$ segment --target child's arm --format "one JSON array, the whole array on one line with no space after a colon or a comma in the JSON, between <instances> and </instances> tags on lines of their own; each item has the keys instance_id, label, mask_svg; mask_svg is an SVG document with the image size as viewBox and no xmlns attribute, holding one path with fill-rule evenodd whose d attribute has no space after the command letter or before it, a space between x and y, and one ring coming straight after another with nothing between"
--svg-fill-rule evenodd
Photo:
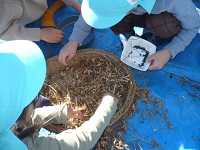
<instances>
[{"instance_id":1,"label":"child's arm","mask_svg":"<svg viewBox=\"0 0 200 150\"><path fill-rule=\"evenodd\" d=\"M65 124L66 126L67 114L67 105L65 104L62 105L46 106L47 107L36 108L33 113L32 118L32 124L43 122L47 122L45 121L49 120L48 123L49 124L55 123L56 124Z\"/></svg>"},{"instance_id":2,"label":"child's arm","mask_svg":"<svg viewBox=\"0 0 200 150\"><path fill-rule=\"evenodd\" d=\"M117 109L117 107L118 99L114 96L111 94L107 93L103 98L101 103L97 109L95 113L90 119L90 120L85 122L82 126L76 129L68 130L64 131L61 133L53 136L45 137L38 137L35 149L39 150L45 148L50 150L59 149L87 150L92 148L97 142L114 114Z\"/></svg>"},{"instance_id":3,"label":"child's arm","mask_svg":"<svg viewBox=\"0 0 200 150\"><path fill-rule=\"evenodd\" d=\"M0 39L7 40L15 40L24 39L32 41L40 41L40 29L38 28L26 28L22 25L18 23L18 19L21 17L21 13L20 10L23 9L20 5L14 4L10 4L6 2L2 2L1 4L0 2L0 8L1 12L0 15Z\"/></svg>"},{"instance_id":4,"label":"child's arm","mask_svg":"<svg viewBox=\"0 0 200 150\"><path fill-rule=\"evenodd\" d=\"M171 13L180 21L182 28L180 32L172 39L172 41L167 44L162 50L158 51L150 56L148 60L151 64L149 68L149 70L155 70L162 69L165 65L171 58L173 59L176 55L185 50L186 46L188 46L197 34L199 30L200 26L200 18L198 13L196 9L196 7L192 1L184 1L182 4L182 0L170 1L168 6L166 5L164 0L161 0L156 2L157 5L155 9L155 13L157 11L164 6L166 7L167 12ZM184 9L181 8L185 7L184 8Z\"/></svg>"},{"instance_id":5,"label":"child's arm","mask_svg":"<svg viewBox=\"0 0 200 150\"><path fill-rule=\"evenodd\" d=\"M62 0L67 6L71 6L72 7L80 13L81 13L81 4L76 0Z\"/></svg>"},{"instance_id":6,"label":"child's arm","mask_svg":"<svg viewBox=\"0 0 200 150\"><path fill-rule=\"evenodd\" d=\"M81 13L81 4L78 2L76 2L72 7L80 13Z\"/></svg>"},{"instance_id":7,"label":"child's arm","mask_svg":"<svg viewBox=\"0 0 200 150\"><path fill-rule=\"evenodd\" d=\"M78 20L74 25L73 31L69 38L69 41L60 51L58 60L65 65L67 65L68 61L70 61L75 55L76 54L78 45L82 45L82 43L87 37L90 34L92 27L87 24L84 20L82 16L83 15L80 15Z\"/></svg>"},{"instance_id":8,"label":"child's arm","mask_svg":"<svg viewBox=\"0 0 200 150\"><path fill-rule=\"evenodd\" d=\"M172 56L173 59L178 53L179 53L185 50L186 46L188 46L197 34L199 30L200 26L200 17L198 12L196 9L196 7L192 1L189 1L185 0L182 4L182 0L178 0L174 1L170 1L171 4L169 5L172 7L169 7L169 12L171 11L172 14L180 21L182 28L180 32L173 38L171 42L164 47L164 48L168 49ZM183 7L181 6L184 6L184 9L182 9Z\"/></svg>"},{"instance_id":9,"label":"child's arm","mask_svg":"<svg viewBox=\"0 0 200 150\"><path fill-rule=\"evenodd\" d=\"M62 124L66 125L67 124L71 125L71 123L66 119L73 118L77 118L82 119L82 112L79 110L74 109L76 108L71 108L66 105L67 104L61 104L63 105L46 106L39 108L35 108L35 109L32 116L31 120L31 124L40 123L42 122L43 123L47 121L48 121L48 124L52 124L53 123L58 124Z\"/></svg>"}]
</instances>

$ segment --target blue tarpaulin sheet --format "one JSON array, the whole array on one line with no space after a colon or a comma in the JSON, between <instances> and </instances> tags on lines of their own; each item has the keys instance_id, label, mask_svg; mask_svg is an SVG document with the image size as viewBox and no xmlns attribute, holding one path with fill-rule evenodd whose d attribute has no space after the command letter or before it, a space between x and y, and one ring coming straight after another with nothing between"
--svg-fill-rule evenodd
<instances>
[{"instance_id":1,"label":"blue tarpaulin sheet","mask_svg":"<svg viewBox=\"0 0 200 150\"><path fill-rule=\"evenodd\" d=\"M152 96L147 104L140 99L138 100L138 104L134 116L127 121L127 131L122 135L131 150L139 149L142 150L156 149L173 150L200 150L200 110L199 112L200 104L200 34L198 34L187 48L176 56L175 59L170 60L163 69L156 71L147 71L143 72L132 68L136 82L141 87L143 87L150 91ZM95 37L94 41L90 48L101 49L114 54L120 58L123 48L123 46L118 35L116 35L109 29L97 30L99 29L94 29ZM72 15L79 15L76 11L69 7L62 8L57 11L54 17L56 24L57 24L65 18ZM60 44L53 44L55 51L54 55L58 55L59 51L63 46ZM199 0L194 0L194 2L198 8L200 8L200 4ZM164 44L156 48L159 50L164 46Z\"/></svg>"}]
</instances>

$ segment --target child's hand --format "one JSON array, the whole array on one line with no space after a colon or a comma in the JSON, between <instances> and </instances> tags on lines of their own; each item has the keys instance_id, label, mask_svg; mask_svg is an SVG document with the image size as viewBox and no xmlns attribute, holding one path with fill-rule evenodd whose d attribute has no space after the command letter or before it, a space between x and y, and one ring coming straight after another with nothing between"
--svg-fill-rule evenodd
<instances>
[{"instance_id":1,"label":"child's hand","mask_svg":"<svg viewBox=\"0 0 200 150\"><path fill-rule=\"evenodd\" d=\"M73 125L71 121L70 123L70 121L71 118L75 118L82 119L83 115L81 111L80 110L76 110L75 108L68 107L67 110L67 119L68 119L66 123L68 123L66 124L72 126Z\"/></svg>"},{"instance_id":2,"label":"child's hand","mask_svg":"<svg viewBox=\"0 0 200 150\"><path fill-rule=\"evenodd\" d=\"M76 53L78 45L78 43L76 41L70 40L60 51L59 55L58 60L65 65L67 65L68 61L74 57Z\"/></svg>"},{"instance_id":3,"label":"child's hand","mask_svg":"<svg viewBox=\"0 0 200 150\"><path fill-rule=\"evenodd\" d=\"M40 38L40 39L50 43L59 43L64 37L64 32L60 30L50 27L46 28L41 29Z\"/></svg>"},{"instance_id":4,"label":"child's hand","mask_svg":"<svg viewBox=\"0 0 200 150\"><path fill-rule=\"evenodd\" d=\"M151 70L157 70L162 69L169 60L171 58L171 54L167 49L163 49L163 50L158 51L155 53L149 56L148 61L150 63L151 63L148 69Z\"/></svg>"}]
</instances>

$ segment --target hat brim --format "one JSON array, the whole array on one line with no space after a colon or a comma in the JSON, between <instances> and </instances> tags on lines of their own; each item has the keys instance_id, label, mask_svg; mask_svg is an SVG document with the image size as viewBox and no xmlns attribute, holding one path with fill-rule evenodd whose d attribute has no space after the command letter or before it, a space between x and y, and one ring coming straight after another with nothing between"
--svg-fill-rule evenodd
<instances>
[{"instance_id":1,"label":"hat brim","mask_svg":"<svg viewBox=\"0 0 200 150\"><path fill-rule=\"evenodd\" d=\"M10 131L10 127L13 125L20 115L25 107L30 104L39 92L44 82L46 75L46 65L44 56L40 48L34 43L30 41L22 40L17 40L13 41L10 41L0 44L0 66L1 70L0 79L1 82L0 91L2 91L0 98L0 118L4 121L0 127L0 147L6 150L23 149L27 149L25 145Z\"/></svg>"},{"instance_id":2,"label":"hat brim","mask_svg":"<svg viewBox=\"0 0 200 150\"><path fill-rule=\"evenodd\" d=\"M89 7L88 0L84 0L82 3L81 10L82 8L82 14L83 18L87 24L95 28L99 29L103 29L108 28L116 24L124 18L127 13L126 11L123 13L119 14L115 16L103 16L98 14L98 15Z\"/></svg>"},{"instance_id":3,"label":"hat brim","mask_svg":"<svg viewBox=\"0 0 200 150\"><path fill-rule=\"evenodd\" d=\"M0 51L5 54L8 53L8 57L9 56L13 55L12 60L6 60L11 58L5 58L1 61L5 63L7 62L8 65L7 70L5 67L5 74L15 74L15 72L12 72L12 68L16 68L16 71L18 67L22 68L23 67L25 74L21 73L21 76L24 76L24 80L26 83L26 90L23 91L26 92L26 97L22 105L25 107L34 99L40 90L44 82L46 75L46 64L44 56L40 48L34 43L30 41L24 40L15 40L13 41L8 41L1 44ZM17 62L21 62L21 66L16 66L20 64ZM11 75L10 80L13 79Z\"/></svg>"},{"instance_id":4,"label":"hat brim","mask_svg":"<svg viewBox=\"0 0 200 150\"><path fill-rule=\"evenodd\" d=\"M22 40L19 40L15 41L11 41L14 42L9 44L13 44L17 46L19 51L24 51L23 53L19 53L17 54L20 60L21 60L25 67L24 68L26 73L27 91L27 101L33 101L33 100L38 94L41 89L45 79L46 75L46 64L44 56L40 48L34 43L30 41Z\"/></svg>"},{"instance_id":5,"label":"hat brim","mask_svg":"<svg viewBox=\"0 0 200 150\"><path fill-rule=\"evenodd\" d=\"M15 149L24 150L28 150L28 149L24 143L17 137L14 135L10 129L9 129L2 135L4 136L0 136L0 141L1 141L0 145L3 150L17 150Z\"/></svg>"}]
</instances>

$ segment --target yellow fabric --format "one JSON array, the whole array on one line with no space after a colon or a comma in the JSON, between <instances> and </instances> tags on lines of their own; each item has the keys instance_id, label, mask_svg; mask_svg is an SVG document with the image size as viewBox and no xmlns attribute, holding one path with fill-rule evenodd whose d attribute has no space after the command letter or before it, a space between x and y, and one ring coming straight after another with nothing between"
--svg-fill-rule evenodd
<instances>
[{"instance_id":1,"label":"yellow fabric","mask_svg":"<svg viewBox=\"0 0 200 150\"><path fill-rule=\"evenodd\" d=\"M66 6L66 4L60 0L57 0L53 5L46 10L42 17L42 26L45 26L56 27L54 20L54 15L57 10L62 7Z\"/></svg>"}]
</instances>

